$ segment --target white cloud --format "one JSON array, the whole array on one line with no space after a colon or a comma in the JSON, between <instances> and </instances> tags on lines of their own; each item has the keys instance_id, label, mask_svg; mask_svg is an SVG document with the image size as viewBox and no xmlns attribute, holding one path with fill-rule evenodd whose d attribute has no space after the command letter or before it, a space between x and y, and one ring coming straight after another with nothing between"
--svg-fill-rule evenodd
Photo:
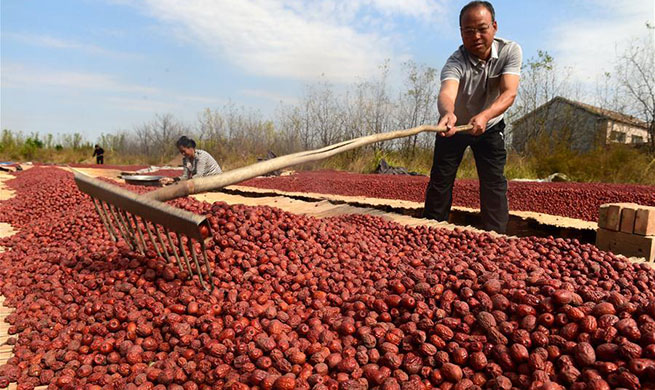
<instances>
[{"instance_id":1,"label":"white cloud","mask_svg":"<svg viewBox=\"0 0 655 390\"><path fill-rule=\"evenodd\" d=\"M160 92L157 88L122 82L107 74L99 73L54 70L41 68L29 67L19 64L7 64L2 66L2 84L3 88L45 87L55 87L71 89L84 89L106 91L117 93L125 93L154 94Z\"/></svg>"},{"instance_id":2,"label":"white cloud","mask_svg":"<svg viewBox=\"0 0 655 390\"><path fill-rule=\"evenodd\" d=\"M136 111L154 113L163 113L167 112L174 113L181 113L196 112L205 107L216 107L226 104L228 100L208 97L167 93L161 93L156 96L129 97L113 96L106 99L109 105L124 111Z\"/></svg>"},{"instance_id":3,"label":"white cloud","mask_svg":"<svg viewBox=\"0 0 655 390\"><path fill-rule=\"evenodd\" d=\"M188 106L204 107L225 104L225 99L205 96L189 95L157 88L120 81L110 75L101 73L63 71L29 67L19 64L2 65L2 88L36 88L41 89L56 88L64 93L79 90L93 91L107 95L106 99L112 106L130 111L175 112L181 107Z\"/></svg>"},{"instance_id":4,"label":"white cloud","mask_svg":"<svg viewBox=\"0 0 655 390\"><path fill-rule=\"evenodd\" d=\"M244 89L239 92L243 95L268 100L277 103L282 102L288 104L292 104L297 102L298 98L277 93L273 91L261 89Z\"/></svg>"},{"instance_id":5,"label":"white cloud","mask_svg":"<svg viewBox=\"0 0 655 390\"><path fill-rule=\"evenodd\" d=\"M647 34L646 22L655 18L655 3L651 0L586 0L581 4L590 12L582 12L581 15L555 26L552 32L552 38L548 43L548 47L553 47L553 53L557 63L572 68L574 78L584 83L594 83L596 79L606 71L613 71L615 61L634 38L641 37Z\"/></svg>"},{"instance_id":6,"label":"white cloud","mask_svg":"<svg viewBox=\"0 0 655 390\"><path fill-rule=\"evenodd\" d=\"M174 102L169 102L144 98L108 97L107 101L111 107L119 109L123 111L135 111L155 113L172 112L179 108L179 105Z\"/></svg>"},{"instance_id":7,"label":"white cloud","mask_svg":"<svg viewBox=\"0 0 655 390\"><path fill-rule=\"evenodd\" d=\"M3 34L3 38L12 40L31 45L49 48L68 50L78 50L89 54L105 56L116 58L136 58L141 56L138 54L126 53L109 50L93 44L82 43L70 40L63 39L47 35L32 34L16 33L8 32Z\"/></svg>"},{"instance_id":8,"label":"white cloud","mask_svg":"<svg viewBox=\"0 0 655 390\"><path fill-rule=\"evenodd\" d=\"M345 83L372 72L386 59L395 56L391 38L381 35L368 27L382 19L388 22L392 15L400 15L427 21L436 19L444 10L440 3L427 0L410 0L406 2L387 0L357 0L346 2L328 0L307 2L296 0L190 0L186 1L168 0L146 0L149 11L154 17L171 24L174 31L182 32L184 41L195 41L252 74L301 80L313 80L322 75L334 82ZM374 17L364 18L361 14L369 15Z\"/></svg>"},{"instance_id":9,"label":"white cloud","mask_svg":"<svg viewBox=\"0 0 655 390\"><path fill-rule=\"evenodd\" d=\"M370 0L365 2L368 3L382 12L388 15L402 15L412 17L420 20L429 21L440 20L442 16L446 13L446 9L444 2L440 2L427 0L406 0L402 1L396 0Z\"/></svg>"}]
</instances>

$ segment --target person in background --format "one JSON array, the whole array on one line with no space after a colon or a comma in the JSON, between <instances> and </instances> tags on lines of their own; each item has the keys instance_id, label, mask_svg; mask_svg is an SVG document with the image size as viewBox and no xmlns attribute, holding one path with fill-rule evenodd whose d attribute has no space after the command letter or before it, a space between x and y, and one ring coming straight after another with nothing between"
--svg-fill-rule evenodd
<instances>
[{"instance_id":1,"label":"person in background","mask_svg":"<svg viewBox=\"0 0 655 390\"><path fill-rule=\"evenodd\" d=\"M96 143L92 157L96 157L96 163L99 164L104 164L104 149L103 149L98 145Z\"/></svg>"},{"instance_id":2,"label":"person in background","mask_svg":"<svg viewBox=\"0 0 655 390\"><path fill-rule=\"evenodd\" d=\"M452 194L455 177L466 148L470 146L473 152L480 183L480 196L482 228L502 233L506 231L509 216L507 194L507 181L504 174L506 157L503 114L512 105L517 94L522 58L522 50L516 42L496 37L498 27L493 6L487 1L472 1L462 8L459 22L463 45L449 57L441 73L441 86L438 98L439 126L445 126L449 131L437 135L435 143L434 160L425 200L424 217L447 222L452 202ZM469 124L474 127L469 134L455 132L455 126Z\"/></svg>"},{"instance_id":3,"label":"person in background","mask_svg":"<svg viewBox=\"0 0 655 390\"><path fill-rule=\"evenodd\" d=\"M196 144L194 140L183 135L176 143L176 146L183 157L183 163L184 172L180 177L172 178L167 177L160 180L161 184L170 184L176 181L191 179L197 177L203 177L217 175L222 173L220 166L212 156L207 152L196 148Z\"/></svg>"}]
</instances>

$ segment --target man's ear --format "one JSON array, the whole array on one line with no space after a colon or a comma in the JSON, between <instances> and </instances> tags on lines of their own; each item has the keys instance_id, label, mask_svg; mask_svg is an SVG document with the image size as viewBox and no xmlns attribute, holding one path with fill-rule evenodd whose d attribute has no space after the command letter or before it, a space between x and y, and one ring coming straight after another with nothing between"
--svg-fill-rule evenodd
<instances>
[{"instance_id":1,"label":"man's ear","mask_svg":"<svg viewBox=\"0 0 655 390\"><path fill-rule=\"evenodd\" d=\"M493 27L495 32L497 32L498 28L497 25L497 21L494 20L494 22L492 24Z\"/></svg>"}]
</instances>

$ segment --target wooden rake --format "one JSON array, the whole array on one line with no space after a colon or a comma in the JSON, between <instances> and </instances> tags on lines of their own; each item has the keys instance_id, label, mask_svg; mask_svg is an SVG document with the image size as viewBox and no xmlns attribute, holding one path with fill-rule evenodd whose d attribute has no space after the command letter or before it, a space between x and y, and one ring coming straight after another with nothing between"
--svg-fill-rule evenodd
<instances>
[{"instance_id":1,"label":"wooden rake","mask_svg":"<svg viewBox=\"0 0 655 390\"><path fill-rule=\"evenodd\" d=\"M170 263L175 262L180 271L188 272L189 276L197 275L203 288L211 291L214 287L212 270L206 254L206 239L211 236L210 226L205 217L170 206L163 202L193 194L215 190L291 166L325 159L343 152L375 143L412 136L424 132L446 132L446 127L423 125L414 128L370 135L353 139L315 150L291 154L260 162L213 176L194 178L141 195L132 192L115 185L92 178L77 171L74 172L75 181L79 189L90 196L100 219L114 241L124 240L130 248L144 254L152 247L158 255ZM454 128L458 132L471 130L472 126L466 125ZM203 273L199 258L201 258L205 269Z\"/></svg>"}]
</instances>

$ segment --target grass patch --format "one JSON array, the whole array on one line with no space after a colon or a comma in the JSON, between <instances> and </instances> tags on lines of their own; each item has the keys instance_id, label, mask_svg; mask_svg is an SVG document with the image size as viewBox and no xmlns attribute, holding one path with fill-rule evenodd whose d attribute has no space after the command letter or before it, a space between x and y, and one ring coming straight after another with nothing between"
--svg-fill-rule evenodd
<instances>
[{"instance_id":1,"label":"grass patch","mask_svg":"<svg viewBox=\"0 0 655 390\"><path fill-rule=\"evenodd\" d=\"M544 178L556 172L565 174L574 181L587 182L628 183L655 185L655 159L645 152L628 145L615 144L597 148L585 154L569 150L566 137L552 137L536 139L528 146L528 152L525 157L509 150L505 171L506 177L511 180L520 178L529 179ZM299 170L328 169L364 173L370 173L374 171L381 159L385 159L388 164L429 176L433 158L433 148L416 148L412 154L402 150L386 150L369 147L361 149L349 151L326 160L301 165L293 168ZM51 142L41 140L38 136L24 137L16 136L5 130L0 135L0 161L28 161L59 164L76 163L94 163L92 144L83 144L72 146L55 145ZM214 155L221 166L226 170L232 169L255 163L262 154L250 153L238 148L220 148L209 145L200 145ZM105 148L105 165L139 165L162 164L171 160L176 155L156 155L124 154ZM456 178L475 180L478 176L472 152L469 147L465 153Z\"/></svg>"}]
</instances>

